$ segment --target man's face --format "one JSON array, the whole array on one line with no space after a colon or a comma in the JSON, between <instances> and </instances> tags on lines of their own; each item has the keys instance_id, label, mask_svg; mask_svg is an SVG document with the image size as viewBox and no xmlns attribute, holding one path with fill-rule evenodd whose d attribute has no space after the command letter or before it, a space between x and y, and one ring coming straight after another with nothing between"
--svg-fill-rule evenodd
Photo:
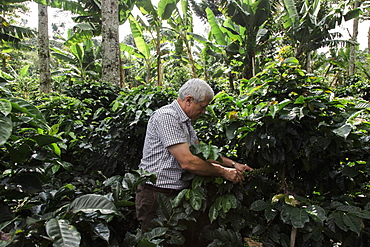
<instances>
[{"instance_id":1,"label":"man's face","mask_svg":"<svg viewBox=\"0 0 370 247\"><path fill-rule=\"evenodd\" d=\"M202 113L203 115L206 111L206 108L210 102L211 101L207 98L204 100L197 103L195 102L193 97L192 96L188 96L189 98L187 99L188 105L186 113L187 115L193 122L197 120Z\"/></svg>"}]
</instances>

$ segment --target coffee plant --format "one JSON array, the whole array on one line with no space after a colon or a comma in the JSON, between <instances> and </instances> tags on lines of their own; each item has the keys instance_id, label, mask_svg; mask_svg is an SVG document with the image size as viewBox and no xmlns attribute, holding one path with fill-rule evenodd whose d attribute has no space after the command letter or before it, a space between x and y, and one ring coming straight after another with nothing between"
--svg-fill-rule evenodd
<instances>
[{"instance_id":1,"label":"coffee plant","mask_svg":"<svg viewBox=\"0 0 370 247\"><path fill-rule=\"evenodd\" d=\"M283 62L268 64L264 70L254 78L240 81L240 95L232 95L221 91L208 108L208 114L196 124L203 142L218 146L220 152L256 169L245 173L246 181L241 185L235 185L220 178L195 177L190 188L185 190L172 200L164 197L160 198L161 211L157 220L158 226L145 236L140 236L158 244L160 239L180 245L191 246L202 242L209 246L243 246L248 239L256 239L265 246L332 246L336 243L340 243L344 246L367 246L370 235L369 221L370 217L369 184L369 116L370 104L360 98L338 98L329 88L322 86L322 79L306 75L295 59L288 59ZM210 147L203 149L206 158L210 153ZM189 230L194 239L184 238ZM171 236L182 235L176 243Z\"/></svg>"},{"instance_id":2,"label":"coffee plant","mask_svg":"<svg viewBox=\"0 0 370 247\"><path fill-rule=\"evenodd\" d=\"M176 98L176 92L169 88L140 86L132 89L119 89L111 85L94 82L77 83L62 94L43 95L32 103L13 96L11 92L1 88L0 113L0 166L1 170L0 205L0 220L1 246L164 246L169 244L177 246L246 246L252 239L266 246L367 246L370 238L369 163L369 115L370 103L363 98L351 94L351 89L344 98L340 92L324 86L323 79L308 75L301 69L296 59L289 58L284 61L269 63L255 78L238 80L236 93L218 92L202 118L195 124L201 143L191 148L193 153L205 159L216 159L223 155L253 167L253 171L244 172L245 180L243 184L233 184L219 177L194 177L189 187L173 198L159 196L160 209L153 230L142 234L135 216L134 199L137 185L155 179L155 175L136 169L140 161L147 122L152 112Z\"/></svg>"}]
</instances>

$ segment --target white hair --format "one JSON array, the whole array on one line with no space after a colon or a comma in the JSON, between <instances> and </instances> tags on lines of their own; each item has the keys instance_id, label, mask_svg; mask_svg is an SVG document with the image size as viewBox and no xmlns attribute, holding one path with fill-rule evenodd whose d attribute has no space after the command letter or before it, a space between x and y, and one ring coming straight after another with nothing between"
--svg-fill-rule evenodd
<instances>
[{"instance_id":1,"label":"white hair","mask_svg":"<svg viewBox=\"0 0 370 247\"><path fill-rule=\"evenodd\" d=\"M191 95L194 99L195 102L197 103L206 99L206 98L211 101L212 100L214 96L214 92L212 88L204 81L198 78L194 78L189 80L179 89L178 93L178 97L182 100L184 100L187 96Z\"/></svg>"}]
</instances>

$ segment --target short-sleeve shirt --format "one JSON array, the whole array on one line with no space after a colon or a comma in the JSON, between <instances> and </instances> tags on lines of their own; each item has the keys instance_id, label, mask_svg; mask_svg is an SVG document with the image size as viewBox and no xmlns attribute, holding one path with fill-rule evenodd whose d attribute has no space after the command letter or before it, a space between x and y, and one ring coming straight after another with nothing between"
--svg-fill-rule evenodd
<instances>
[{"instance_id":1,"label":"short-sleeve shirt","mask_svg":"<svg viewBox=\"0 0 370 247\"><path fill-rule=\"evenodd\" d=\"M182 189L187 187L189 182L181 180L181 176L184 171L173 155L169 152L168 147L176 144L187 143L190 145L194 144L197 140L196 134L193 127L190 119L181 108L176 99L171 104L161 107L152 114L148 122L142 157L139 167L140 168L146 171L156 173L157 176L156 187L175 189Z\"/></svg>"}]
</instances>

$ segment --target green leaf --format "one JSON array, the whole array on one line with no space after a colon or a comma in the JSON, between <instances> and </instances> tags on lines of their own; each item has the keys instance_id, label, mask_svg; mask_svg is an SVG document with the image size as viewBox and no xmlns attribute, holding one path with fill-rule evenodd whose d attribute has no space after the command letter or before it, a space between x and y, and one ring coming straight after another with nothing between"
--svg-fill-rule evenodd
<instances>
[{"instance_id":1,"label":"green leaf","mask_svg":"<svg viewBox=\"0 0 370 247\"><path fill-rule=\"evenodd\" d=\"M35 107L35 106L24 100L19 98L10 98L9 101L10 101L12 105L13 111L15 110L26 114L34 119L38 125L34 127L41 127L45 129L49 129L49 127L47 124L43 114L39 111L39 109Z\"/></svg>"},{"instance_id":2,"label":"green leaf","mask_svg":"<svg viewBox=\"0 0 370 247\"><path fill-rule=\"evenodd\" d=\"M349 227L344 223L344 213L342 212L335 212L331 214L330 217L334 219L335 224L341 229L344 231L348 231Z\"/></svg>"},{"instance_id":3,"label":"green leaf","mask_svg":"<svg viewBox=\"0 0 370 247\"><path fill-rule=\"evenodd\" d=\"M280 217L282 221L286 224L288 224L291 219L291 214L293 210L294 209L295 209L294 207L286 205L285 204L282 208L281 212L280 213Z\"/></svg>"},{"instance_id":4,"label":"green leaf","mask_svg":"<svg viewBox=\"0 0 370 247\"><path fill-rule=\"evenodd\" d=\"M205 160L206 160L210 159L211 149L210 150L210 145L208 145L204 143L200 143L200 150L203 155L204 159Z\"/></svg>"},{"instance_id":5,"label":"green leaf","mask_svg":"<svg viewBox=\"0 0 370 247\"><path fill-rule=\"evenodd\" d=\"M348 176L348 177L352 178L356 177L359 173L356 169L355 167L345 166L344 165L342 172L344 176Z\"/></svg>"},{"instance_id":6,"label":"green leaf","mask_svg":"<svg viewBox=\"0 0 370 247\"><path fill-rule=\"evenodd\" d=\"M305 100L305 97L302 95L301 95L295 100L294 104L304 104Z\"/></svg>"},{"instance_id":7,"label":"green leaf","mask_svg":"<svg viewBox=\"0 0 370 247\"><path fill-rule=\"evenodd\" d=\"M92 224L92 227L94 231L99 237L103 239L108 243L109 243L110 234L110 230L106 223L99 222L99 223Z\"/></svg>"},{"instance_id":8,"label":"green leaf","mask_svg":"<svg viewBox=\"0 0 370 247\"><path fill-rule=\"evenodd\" d=\"M190 203L193 209L195 210L199 210L201 208L202 204L202 196L198 190L194 189L193 189L191 190L190 191Z\"/></svg>"},{"instance_id":9,"label":"green leaf","mask_svg":"<svg viewBox=\"0 0 370 247\"><path fill-rule=\"evenodd\" d=\"M56 142L61 142L62 140L53 136L45 135L36 135L38 136L33 136L32 139L36 141L39 146L44 146L49 144L58 143Z\"/></svg>"},{"instance_id":10,"label":"green leaf","mask_svg":"<svg viewBox=\"0 0 370 247\"><path fill-rule=\"evenodd\" d=\"M291 221L292 225L296 228L303 228L305 223L309 222L309 217L307 213L304 209L300 208L293 208L291 212Z\"/></svg>"},{"instance_id":11,"label":"green leaf","mask_svg":"<svg viewBox=\"0 0 370 247\"><path fill-rule=\"evenodd\" d=\"M139 51L144 55L145 59L149 59L150 57L150 49L148 45L146 43L143 36L141 28L139 24L133 16L130 16L129 19L131 29L133 37L134 37L135 43Z\"/></svg>"},{"instance_id":12,"label":"green leaf","mask_svg":"<svg viewBox=\"0 0 370 247\"><path fill-rule=\"evenodd\" d=\"M231 123L228 127L227 125L226 132L226 136L228 140L233 140L235 136L236 132L236 131L239 127L239 123L235 122Z\"/></svg>"},{"instance_id":13,"label":"green leaf","mask_svg":"<svg viewBox=\"0 0 370 247\"><path fill-rule=\"evenodd\" d=\"M284 28L288 28L292 26L298 25L299 19L299 17L298 12L295 6L295 1L293 0L284 0L284 4L286 11L287 9L287 14L284 19Z\"/></svg>"},{"instance_id":14,"label":"green leaf","mask_svg":"<svg viewBox=\"0 0 370 247\"><path fill-rule=\"evenodd\" d=\"M250 209L254 211L261 211L266 209L267 205L268 204L264 201L262 200L258 200L256 201L255 201L251 204Z\"/></svg>"},{"instance_id":15,"label":"green leaf","mask_svg":"<svg viewBox=\"0 0 370 247\"><path fill-rule=\"evenodd\" d=\"M299 63L298 59L294 57L291 57L284 60L284 61L287 65L295 67L299 65Z\"/></svg>"},{"instance_id":16,"label":"green leaf","mask_svg":"<svg viewBox=\"0 0 370 247\"><path fill-rule=\"evenodd\" d=\"M343 218L343 222L348 226L351 231L355 232L359 236L361 232L363 224L362 220L360 219L355 215L351 213L347 213L349 214L344 214Z\"/></svg>"},{"instance_id":17,"label":"green leaf","mask_svg":"<svg viewBox=\"0 0 370 247\"><path fill-rule=\"evenodd\" d=\"M311 216L311 218L317 222L324 222L322 221L326 220L326 213L324 209L319 206L315 205L310 205L305 209L307 213Z\"/></svg>"},{"instance_id":18,"label":"green leaf","mask_svg":"<svg viewBox=\"0 0 370 247\"><path fill-rule=\"evenodd\" d=\"M166 227L157 227L153 229L150 232L146 233L146 237L150 240L152 240L152 239L160 237L165 235L168 230L168 228Z\"/></svg>"},{"instance_id":19,"label":"green leaf","mask_svg":"<svg viewBox=\"0 0 370 247\"><path fill-rule=\"evenodd\" d=\"M210 220L211 223L215 220L217 219L219 210L217 208L215 204L214 204L210 207L209 211L208 216Z\"/></svg>"},{"instance_id":20,"label":"green leaf","mask_svg":"<svg viewBox=\"0 0 370 247\"><path fill-rule=\"evenodd\" d=\"M158 200L159 206L164 216L167 220L169 220L173 212L173 208L171 202L171 200L163 194L159 193L158 196Z\"/></svg>"},{"instance_id":21,"label":"green leaf","mask_svg":"<svg viewBox=\"0 0 370 247\"><path fill-rule=\"evenodd\" d=\"M97 211L98 211L102 214L115 214L119 215L120 214L113 202L101 195L93 194L88 194L77 198L71 203L69 207L69 211L72 211L73 213L82 212L87 213L91 213Z\"/></svg>"},{"instance_id":22,"label":"green leaf","mask_svg":"<svg viewBox=\"0 0 370 247\"><path fill-rule=\"evenodd\" d=\"M352 130L352 126L350 124L346 124L344 125L339 128L333 130L333 132L337 135L346 139L348 135L349 135Z\"/></svg>"},{"instance_id":23,"label":"green leaf","mask_svg":"<svg viewBox=\"0 0 370 247\"><path fill-rule=\"evenodd\" d=\"M269 222L275 218L277 214L277 211L269 206L267 206L264 212L265 220L266 218L267 222Z\"/></svg>"},{"instance_id":24,"label":"green leaf","mask_svg":"<svg viewBox=\"0 0 370 247\"><path fill-rule=\"evenodd\" d=\"M181 190L179 194L173 199L172 203L172 207L178 207L180 204L185 195L189 189L185 189Z\"/></svg>"},{"instance_id":25,"label":"green leaf","mask_svg":"<svg viewBox=\"0 0 370 247\"><path fill-rule=\"evenodd\" d=\"M7 142L12 133L13 126L12 122L10 118L4 116L0 116L0 146Z\"/></svg>"},{"instance_id":26,"label":"green leaf","mask_svg":"<svg viewBox=\"0 0 370 247\"><path fill-rule=\"evenodd\" d=\"M369 221L370 217L370 211L364 210L360 213L357 213L356 215L361 218L368 219Z\"/></svg>"},{"instance_id":27,"label":"green leaf","mask_svg":"<svg viewBox=\"0 0 370 247\"><path fill-rule=\"evenodd\" d=\"M81 237L80 234L75 227L67 223L69 222L65 220L60 220L53 218L46 222L46 231L48 235L52 241L54 247L71 247L76 246L76 247L80 246Z\"/></svg>"},{"instance_id":28,"label":"green leaf","mask_svg":"<svg viewBox=\"0 0 370 247\"><path fill-rule=\"evenodd\" d=\"M360 13L361 15L361 10L357 8L358 9L351 10L347 12L344 16L345 21L346 21L359 17Z\"/></svg>"},{"instance_id":29,"label":"green leaf","mask_svg":"<svg viewBox=\"0 0 370 247\"><path fill-rule=\"evenodd\" d=\"M125 51L129 53L131 55L133 55L137 57L138 58L144 58L143 54L141 53L135 48L129 45L123 44L125 43L120 43L120 49L121 51ZM120 101L117 101L117 105L119 102Z\"/></svg>"},{"instance_id":30,"label":"green leaf","mask_svg":"<svg viewBox=\"0 0 370 247\"><path fill-rule=\"evenodd\" d=\"M5 117L9 115L10 114L12 110L12 106L11 102L5 99L0 99L0 111Z\"/></svg>"},{"instance_id":31,"label":"green leaf","mask_svg":"<svg viewBox=\"0 0 370 247\"><path fill-rule=\"evenodd\" d=\"M82 44L76 44L72 46L71 45L70 49L73 54L78 60L82 62L84 59L84 50L81 45Z\"/></svg>"},{"instance_id":32,"label":"green leaf","mask_svg":"<svg viewBox=\"0 0 370 247\"><path fill-rule=\"evenodd\" d=\"M158 16L159 16L164 20L165 20L171 17L172 13L176 8L176 3L177 5L178 0L160 0L158 4Z\"/></svg>"},{"instance_id":33,"label":"green leaf","mask_svg":"<svg viewBox=\"0 0 370 247\"><path fill-rule=\"evenodd\" d=\"M79 44L85 41L90 40L93 36L93 32L90 30L83 30L73 34L65 43L66 46L72 46L76 44Z\"/></svg>"},{"instance_id":34,"label":"green leaf","mask_svg":"<svg viewBox=\"0 0 370 247\"><path fill-rule=\"evenodd\" d=\"M217 43L217 44L222 45L227 45L225 39L225 35L221 30L217 23L214 15L212 10L207 7L206 11L207 15L207 18L211 28L211 32Z\"/></svg>"}]
</instances>

